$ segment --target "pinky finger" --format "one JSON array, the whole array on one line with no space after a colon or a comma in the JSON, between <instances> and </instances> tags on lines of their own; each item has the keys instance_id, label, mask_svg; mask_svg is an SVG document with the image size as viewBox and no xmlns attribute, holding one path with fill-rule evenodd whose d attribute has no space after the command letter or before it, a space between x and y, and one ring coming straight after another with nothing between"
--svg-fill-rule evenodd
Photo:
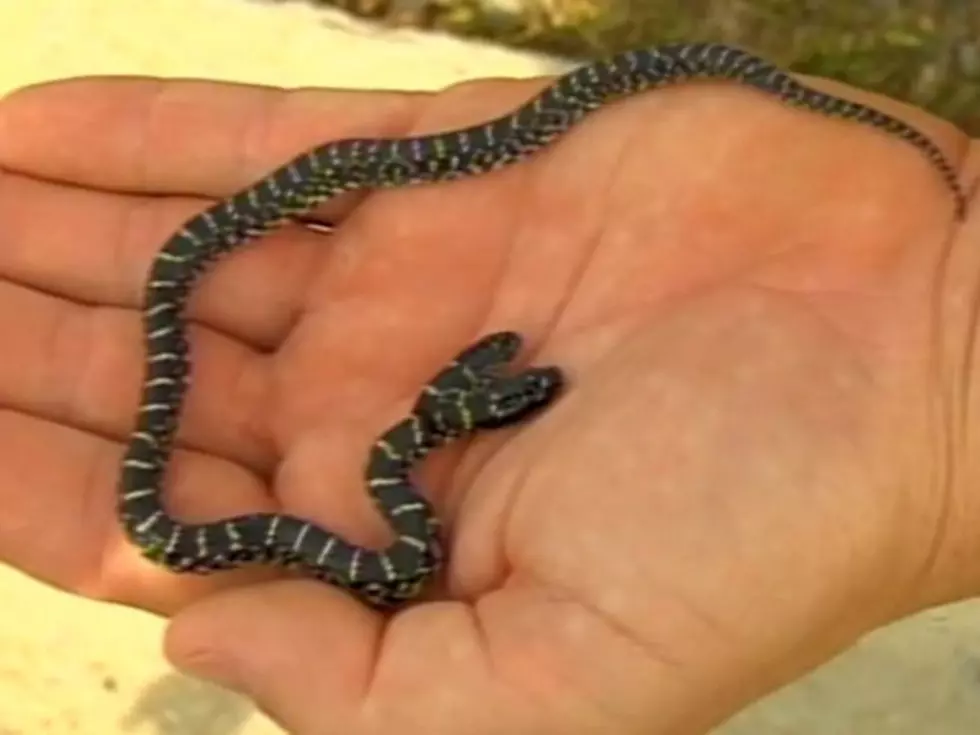
<instances>
[{"instance_id":1,"label":"pinky finger","mask_svg":"<svg viewBox=\"0 0 980 735\"><path fill-rule=\"evenodd\" d=\"M121 603L168 616L187 604L214 590L274 576L275 571L254 569L226 572L216 575L176 575L146 562L123 535L116 517L116 485L123 446L99 436L17 412L0 410L0 560L43 582L82 596ZM261 481L238 465L206 455L177 451L168 474L165 504L174 514L191 521L208 520L229 514L273 506Z\"/></svg>"}]
</instances>

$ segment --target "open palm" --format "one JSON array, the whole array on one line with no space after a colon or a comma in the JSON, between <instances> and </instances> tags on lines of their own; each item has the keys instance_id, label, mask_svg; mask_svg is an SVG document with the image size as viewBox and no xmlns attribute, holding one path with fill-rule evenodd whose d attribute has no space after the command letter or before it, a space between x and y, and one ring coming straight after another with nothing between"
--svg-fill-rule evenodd
<instances>
[{"instance_id":1,"label":"open palm","mask_svg":"<svg viewBox=\"0 0 980 735\"><path fill-rule=\"evenodd\" d=\"M519 166L469 181L343 198L321 212L339 227L330 235L290 226L218 264L190 302L192 381L165 497L180 518L203 521L249 510L287 509L371 546L389 540L361 482L371 439L408 410L423 382L464 345L498 328L519 330L527 339L521 362L561 365L570 383L563 400L531 422L437 452L418 474L448 527L450 565L427 601L385 621L334 588L258 568L207 577L175 576L151 566L124 542L113 513L118 464L135 409L143 360L139 310L145 273L157 248L184 219L314 143L344 137L405 134L451 128L494 116L532 94L539 82L482 82L435 95L284 92L187 82L85 80L22 92L0 104L0 339L6 347L0 380L0 557L33 575L76 592L174 615L167 645L176 663L247 691L293 733L465 733L697 732L840 649L867 629L926 604L965 593L937 572L947 551L949 487L937 480L935 445L946 440L931 310L951 210L945 189L913 148L864 128L788 110L754 92L723 85L682 87L638 97L595 114L553 148ZM943 143L940 126L905 116Z\"/></svg>"}]
</instances>

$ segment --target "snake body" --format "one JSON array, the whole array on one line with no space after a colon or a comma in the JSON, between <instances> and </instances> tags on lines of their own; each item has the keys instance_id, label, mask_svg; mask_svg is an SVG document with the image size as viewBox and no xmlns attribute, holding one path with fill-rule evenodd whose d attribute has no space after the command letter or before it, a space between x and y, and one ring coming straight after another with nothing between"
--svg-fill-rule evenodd
<instances>
[{"instance_id":1,"label":"snake body","mask_svg":"<svg viewBox=\"0 0 980 735\"><path fill-rule=\"evenodd\" d=\"M307 521L286 514L254 513L207 524L180 524L163 512L158 496L159 462L150 457L155 444L149 431L137 438L142 450L123 461L129 489L122 499L131 535L147 557L175 571L209 572L260 561L303 570L315 577L348 588L375 607L390 607L417 594L426 580L440 566L443 556L438 520L429 502L414 489L409 477L410 469L434 448L479 429L494 429L523 421L552 402L563 385L563 374L555 367L535 367L507 376L502 369L518 352L522 339L516 332L493 332L466 348L424 386L409 416L391 426L371 447L364 478L378 508L390 522L396 538L389 548L379 551L353 545L337 534L327 532Z\"/></svg>"},{"instance_id":2,"label":"snake body","mask_svg":"<svg viewBox=\"0 0 980 735\"><path fill-rule=\"evenodd\" d=\"M253 562L270 562L295 568L348 590L372 606L394 607L414 598L442 563L443 552L433 509L409 479L409 471L432 449L467 433L521 422L553 402L563 379L558 368L531 368L508 377L499 370L514 356L521 339L511 331L491 334L465 349L424 387L410 416L389 429L371 448L365 481L378 509L398 537L383 551L356 546L328 530L287 514L255 513L203 524L184 524L164 510L162 487L189 378L189 358L183 309L193 286L215 260L290 220L299 219L326 200L349 190L405 186L477 175L518 162L554 141L589 113L618 98L692 78L731 80L753 87L789 105L874 127L907 142L925 156L951 193L957 218L963 218L967 203L953 167L933 141L904 122L865 105L838 98L802 84L764 59L722 44L692 43L667 45L622 53L578 68L562 76L510 114L461 130L406 138L347 139L326 143L298 156L249 187L195 215L164 244L151 266L145 289L143 319L147 357L139 411L122 462L117 507L124 532L146 557L172 570L205 573Z\"/></svg>"}]
</instances>

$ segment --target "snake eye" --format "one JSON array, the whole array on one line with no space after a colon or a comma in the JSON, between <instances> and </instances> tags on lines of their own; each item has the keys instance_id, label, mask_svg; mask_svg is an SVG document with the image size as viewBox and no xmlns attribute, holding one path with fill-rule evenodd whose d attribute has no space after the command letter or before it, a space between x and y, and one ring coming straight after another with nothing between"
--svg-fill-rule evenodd
<instances>
[{"instance_id":1,"label":"snake eye","mask_svg":"<svg viewBox=\"0 0 980 735\"><path fill-rule=\"evenodd\" d=\"M517 375L496 379L487 391L474 393L470 397L470 413L476 425L483 428L501 427L528 418L553 402L562 388L563 380L562 373L556 368L547 367L529 369Z\"/></svg>"}]
</instances>

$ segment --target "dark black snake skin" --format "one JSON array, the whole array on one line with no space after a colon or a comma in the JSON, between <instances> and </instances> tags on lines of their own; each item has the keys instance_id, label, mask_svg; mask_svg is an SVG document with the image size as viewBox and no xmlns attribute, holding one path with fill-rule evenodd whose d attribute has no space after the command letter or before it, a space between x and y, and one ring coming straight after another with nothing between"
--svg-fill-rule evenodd
<instances>
[{"instance_id":1,"label":"dark black snake skin","mask_svg":"<svg viewBox=\"0 0 980 735\"><path fill-rule=\"evenodd\" d=\"M441 563L443 553L433 509L408 479L408 471L431 449L461 434L519 422L554 401L563 380L557 368L531 368L508 378L497 370L513 357L520 340L510 332L490 335L466 350L425 388L412 415L390 429L372 448L367 469L367 488L398 538L380 552L352 545L336 534L290 515L257 513L198 525L184 524L165 512L162 488L190 369L183 313L185 302L198 278L220 256L290 220L301 218L326 199L356 189L397 187L477 175L520 161L567 132L584 116L617 98L693 78L727 79L753 87L788 104L828 116L853 120L906 141L923 154L951 192L956 216L963 218L967 202L952 165L930 139L901 121L866 106L834 97L803 85L762 58L719 44L675 44L624 53L579 68L561 77L514 112L481 125L451 132L400 139L352 139L330 142L298 156L253 185L193 217L164 244L150 271L145 290L144 320L147 360L138 418L123 460L119 489L119 515L126 534L148 558L175 571L209 572L259 560L293 567L348 589L373 606L396 606L416 596Z\"/></svg>"}]
</instances>

